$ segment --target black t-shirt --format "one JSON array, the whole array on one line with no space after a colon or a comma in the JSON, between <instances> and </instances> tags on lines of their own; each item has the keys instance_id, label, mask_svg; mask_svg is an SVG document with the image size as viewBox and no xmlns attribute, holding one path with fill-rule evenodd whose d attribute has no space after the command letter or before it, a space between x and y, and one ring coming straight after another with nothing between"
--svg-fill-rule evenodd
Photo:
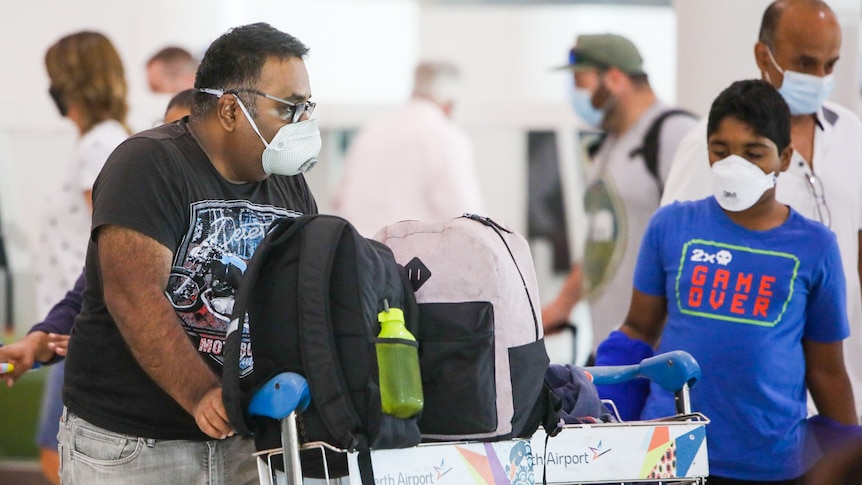
<instances>
[{"instance_id":1,"label":"black t-shirt","mask_svg":"<svg viewBox=\"0 0 862 485\"><path fill-rule=\"evenodd\" d=\"M174 254L173 267L166 292L193 344L215 372L221 375L222 347L233 303L235 284L272 221L278 218L317 213L317 207L303 176L271 176L262 182L239 184L228 183L215 169L182 121L134 135L112 153L94 185L92 235L103 225L117 225L135 230L170 248ZM98 259L98 239L91 237L87 255L84 303L69 345L63 399L70 411L95 425L120 433L159 439L209 439L199 429L193 418L146 374L132 355L104 302Z\"/></svg>"}]
</instances>

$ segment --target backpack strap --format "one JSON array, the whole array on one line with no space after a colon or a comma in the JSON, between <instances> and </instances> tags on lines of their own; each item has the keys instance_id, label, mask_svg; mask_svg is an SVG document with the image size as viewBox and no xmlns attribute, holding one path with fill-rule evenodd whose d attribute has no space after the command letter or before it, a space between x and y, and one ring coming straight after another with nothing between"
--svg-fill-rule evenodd
<instances>
[{"instance_id":1,"label":"backpack strap","mask_svg":"<svg viewBox=\"0 0 862 485\"><path fill-rule=\"evenodd\" d=\"M580 132L586 134L594 134L594 138L586 145L586 150L588 158L591 160L596 156L605 142L607 138L607 132L602 131L600 132Z\"/></svg>"},{"instance_id":2,"label":"backpack strap","mask_svg":"<svg viewBox=\"0 0 862 485\"><path fill-rule=\"evenodd\" d=\"M257 248L237 288L234 306L224 345L224 362L222 372L222 397L230 423L239 434L247 436L251 435L252 431L247 419L248 414L240 387L239 360L243 326L246 318L250 298L254 293L255 284L261 271L265 266L272 250L290 239L315 216L304 216L297 218L283 218L274 222L269 233Z\"/></svg>"},{"instance_id":3,"label":"backpack strap","mask_svg":"<svg viewBox=\"0 0 862 485\"><path fill-rule=\"evenodd\" d=\"M663 182L659 173L658 163L659 141L660 131L663 124L668 117L679 115L684 115L693 118L697 117L690 112L682 109L671 109L662 113L654 119L646 132L641 146L634 149L630 152L629 156L633 158L639 155L643 157L646 168L656 182L660 196L663 192Z\"/></svg>"},{"instance_id":4,"label":"backpack strap","mask_svg":"<svg viewBox=\"0 0 862 485\"><path fill-rule=\"evenodd\" d=\"M338 354L333 337L333 326L330 316L330 282L335 254L343 235L349 228L347 221L336 216L318 216L314 224L307 226L302 235L299 264L298 299L300 338L303 365L316 409L331 436L345 438L349 442L333 443L349 450L367 448L368 442L366 436L354 434L361 426L361 421L352 403L338 360Z\"/></svg>"}]
</instances>

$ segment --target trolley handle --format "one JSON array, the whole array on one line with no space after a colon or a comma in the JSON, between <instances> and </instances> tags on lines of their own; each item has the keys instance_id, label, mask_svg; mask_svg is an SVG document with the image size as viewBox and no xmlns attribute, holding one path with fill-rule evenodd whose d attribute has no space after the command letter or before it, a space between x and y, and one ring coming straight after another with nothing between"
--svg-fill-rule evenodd
<instances>
[{"instance_id":1,"label":"trolley handle","mask_svg":"<svg viewBox=\"0 0 862 485\"><path fill-rule=\"evenodd\" d=\"M310 405L311 395L305 378L294 372L285 372L275 376L264 383L259 390L255 392L249 406L249 414L267 417L274 419L284 419L293 412L301 413Z\"/></svg>"},{"instance_id":2,"label":"trolley handle","mask_svg":"<svg viewBox=\"0 0 862 485\"><path fill-rule=\"evenodd\" d=\"M593 382L597 385L605 385L621 383L637 378L647 378L654 382L664 389L674 393L677 413L690 415L691 411L688 393L701 378L701 370L699 365L692 355L685 351L677 350L656 355L645 359L637 364L614 366L594 366L585 368L593 377Z\"/></svg>"},{"instance_id":3,"label":"trolley handle","mask_svg":"<svg viewBox=\"0 0 862 485\"><path fill-rule=\"evenodd\" d=\"M311 403L311 394L306 379L297 373L289 372L283 372L266 381L263 385L253 396L249 406L249 413L278 420L280 425L284 466L287 482L291 485L299 485L303 484L299 453L300 444L296 416L304 411ZM263 472L259 463L258 470L263 484L263 476L272 477Z\"/></svg>"}]
</instances>

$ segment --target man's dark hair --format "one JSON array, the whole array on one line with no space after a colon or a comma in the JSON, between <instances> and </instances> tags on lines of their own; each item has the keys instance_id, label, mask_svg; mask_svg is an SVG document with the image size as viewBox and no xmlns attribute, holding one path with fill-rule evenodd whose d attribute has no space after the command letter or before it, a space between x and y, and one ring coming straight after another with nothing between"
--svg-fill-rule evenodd
<instances>
[{"instance_id":1,"label":"man's dark hair","mask_svg":"<svg viewBox=\"0 0 862 485\"><path fill-rule=\"evenodd\" d=\"M257 23L234 28L216 39L207 49L196 73L194 88L229 89L256 89L263 66L268 59L286 60L292 58L302 59L308 52L308 48L300 41L291 35L278 30L266 23ZM197 93L192 113L196 116L206 115L217 103L217 98L209 94ZM250 95L241 95L242 100L252 117L256 116L255 105Z\"/></svg>"},{"instance_id":2,"label":"man's dark hair","mask_svg":"<svg viewBox=\"0 0 862 485\"><path fill-rule=\"evenodd\" d=\"M831 12L831 8L821 0L776 0L770 4L764 12L762 19L758 40L772 49L774 48L774 42L775 32L781 16L784 11L789 7L791 3L808 4L819 8L823 8Z\"/></svg>"},{"instance_id":3,"label":"man's dark hair","mask_svg":"<svg viewBox=\"0 0 862 485\"><path fill-rule=\"evenodd\" d=\"M715 133L723 120L727 118L733 118L746 124L752 128L757 135L766 137L776 144L779 153L791 144L790 125L790 112L787 104L783 98L773 86L764 80L744 80L735 82L719 94L712 104L708 118L707 137Z\"/></svg>"}]
</instances>

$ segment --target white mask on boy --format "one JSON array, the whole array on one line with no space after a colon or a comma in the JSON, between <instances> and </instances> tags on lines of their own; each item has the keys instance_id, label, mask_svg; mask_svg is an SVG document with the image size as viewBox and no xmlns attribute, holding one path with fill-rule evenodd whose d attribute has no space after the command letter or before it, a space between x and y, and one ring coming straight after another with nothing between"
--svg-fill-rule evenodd
<instances>
[{"instance_id":1,"label":"white mask on boy","mask_svg":"<svg viewBox=\"0 0 862 485\"><path fill-rule=\"evenodd\" d=\"M723 209L733 212L739 212L750 208L759 200L766 191L776 186L777 173L765 173L757 166L744 158L737 155L731 155L714 163L711 168L713 194L719 204Z\"/></svg>"}]
</instances>

